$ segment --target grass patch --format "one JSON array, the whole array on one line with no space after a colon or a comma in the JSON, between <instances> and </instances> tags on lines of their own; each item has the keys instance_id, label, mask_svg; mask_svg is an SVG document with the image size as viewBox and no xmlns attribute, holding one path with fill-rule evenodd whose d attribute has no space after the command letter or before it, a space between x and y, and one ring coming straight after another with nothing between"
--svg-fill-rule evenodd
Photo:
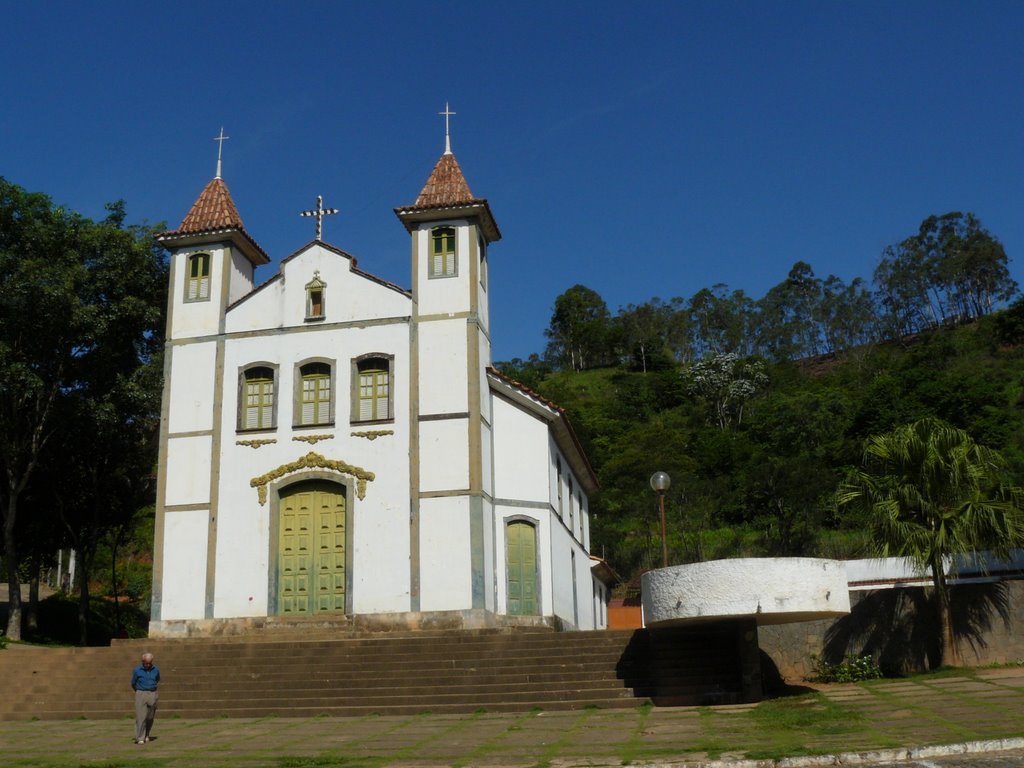
<instances>
[{"instance_id":1,"label":"grass patch","mask_svg":"<svg viewBox=\"0 0 1024 768\"><path fill-rule=\"evenodd\" d=\"M341 756L319 756L317 757L289 757L279 758L276 763L277 768L378 768L384 764L384 760L380 758L357 758Z\"/></svg>"},{"instance_id":2,"label":"grass patch","mask_svg":"<svg viewBox=\"0 0 1024 768\"><path fill-rule=\"evenodd\" d=\"M820 694L810 694L805 696L764 701L752 710L750 714L754 721L762 728L771 730L808 732L818 735L827 735L856 732L863 729L863 714L828 699Z\"/></svg>"}]
</instances>

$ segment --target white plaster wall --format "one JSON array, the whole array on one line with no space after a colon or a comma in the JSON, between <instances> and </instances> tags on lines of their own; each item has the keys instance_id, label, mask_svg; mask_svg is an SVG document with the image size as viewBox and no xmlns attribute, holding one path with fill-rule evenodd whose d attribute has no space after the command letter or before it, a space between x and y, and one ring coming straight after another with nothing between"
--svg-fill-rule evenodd
<instances>
[{"instance_id":1,"label":"white plaster wall","mask_svg":"<svg viewBox=\"0 0 1024 768\"><path fill-rule=\"evenodd\" d=\"M315 243L288 259L281 267L281 278L265 285L228 313L226 327L229 332L284 327L308 328L315 331L320 326L341 323L350 323L410 316L412 303L407 295L351 270L351 259ZM306 322L306 286L313 278L316 271L320 271L320 278L326 285L324 296L325 317L323 321Z\"/></svg>"},{"instance_id":2,"label":"white plaster wall","mask_svg":"<svg viewBox=\"0 0 1024 768\"><path fill-rule=\"evenodd\" d=\"M526 520L535 525L537 530L538 592L540 616L552 616L551 557L550 513L545 509L535 509L495 503L493 515L496 547L494 549L497 605L496 610L499 614L508 614L507 553L505 534L507 524L513 520Z\"/></svg>"},{"instance_id":3,"label":"white plaster wall","mask_svg":"<svg viewBox=\"0 0 1024 768\"><path fill-rule=\"evenodd\" d=\"M485 498L482 503L482 519L483 527L482 538L484 551L483 556L484 592L485 608L492 611L496 610L496 598L494 585L495 563L494 540L495 542L494 507L492 502Z\"/></svg>"},{"instance_id":4,"label":"white plaster wall","mask_svg":"<svg viewBox=\"0 0 1024 768\"><path fill-rule=\"evenodd\" d=\"M573 548L573 540L563 523L558 520L557 516L552 515L550 539L551 543L549 572L551 576L552 588L552 612L571 626L573 625L573 601L571 555ZM585 583L579 581L579 572L577 572L577 588L580 584L589 585L589 575ZM582 556L578 552L577 561ZM589 556L586 563L589 567Z\"/></svg>"},{"instance_id":5,"label":"white plaster wall","mask_svg":"<svg viewBox=\"0 0 1024 768\"><path fill-rule=\"evenodd\" d=\"M766 624L840 616L849 613L850 607L845 564L841 561L810 558L739 558L675 566L649 571L642 576L642 602L645 621L648 626L714 618L746 616Z\"/></svg>"},{"instance_id":6,"label":"white plaster wall","mask_svg":"<svg viewBox=\"0 0 1024 768\"><path fill-rule=\"evenodd\" d=\"M368 441L360 457L367 468L374 468L376 479L367 484L366 498L360 501L353 493L350 519L353 535L353 550L351 558L353 610L357 613L405 612L410 610L410 555L408 441L406 431L404 439L385 443L386 437Z\"/></svg>"},{"instance_id":7,"label":"white plaster wall","mask_svg":"<svg viewBox=\"0 0 1024 768\"><path fill-rule=\"evenodd\" d=\"M161 620L188 619L202 619L205 615L205 593L209 511L205 510L170 511L164 515L164 541L163 545L164 575L162 587Z\"/></svg>"},{"instance_id":8,"label":"white plaster wall","mask_svg":"<svg viewBox=\"0 0 1024 768\"><path fill-rule=\"evenodd\" d=\"M224 436L220 454L219 521L216 604L217 616L265 615L270 571L277 564L269 562L270 541L278 532L270 530L270 500L262 508L249 481L313 453L375 473L361 501L352 490L348 498L348 520L353 540L349 555L352 609L366 613L409 610L409 434L408 327L407 323L340 328L319 327L302 332L229 338L225 350L224 404L220 426ZM394 354L393 399L395 420L386 423L354 424L349 421L351 393L351 358L368 352ZM266 360L279 365L277 429L255 432L236 431L238 402L237 369L255 360ZM334 359L335 383L335 424L293 428L294 364L314 356ZM277 440L257 449L236 445L237 440L257 438ZM313 434L330 436L312 445L292 438ZM392 432L371 440L351 433L380 430ZM286 484L306 476L301 471L286 475L277 484Z\"/></svg>"},{"instance_id":9,"label":"white plaster wall","mask_svg":"<svg viewBox=\"0 0 1024 768\"><path fill-rule=\"evenodd\" d=\"M224 266L226 259L224 246L193 248L177 252L173 257L175 261L172 291L174 306L171 321L170 337L174 339L214 334L219 331L221 286L225 277ZM210 253L210 299L203 301L184 302L185 282L187 277L189 256L198 253Z\"/></svg>"},{"instance_id":10,"label":"white plaster wall","mask_svg":"<svg viewBox=\"0 0 1024 768\"><path fill-rule=\"evenodd\" d=\"M285 283L280 278L263 284L243 301L230 308L225 317L225 328L228 333L241 333L251 331L284 328L285 300Z\"/></svg>"},{"instance_id":11,"label":"white plaster wall","mask_svg":"<svg viewBox=\"0 0 1024 768\"><path fill-rule=\"evenodd\" d=\"M268 552L266 532L269 518L269 505L259 506L254 488L245 497L232 499L229 507L218 511L217 566L214 615L218 618L229 617L264 616L267 612L268 584Z\"/></svg>"},{"instance_id":12,"label":"white plaster wall","mask_svg":"<svg viewBox=\"0 0 1024 768\"><path fill-rule=\"evenodd\" d=\"M482 491L488 496L493 497L493 442L491 429L485 424L481 424L480 428L481 438L482 468Z\"/></svg>"},{"instance_id":13,"label":"white plaster wall","mask_svg":"<svg viewBox=\"0 0 1024 768\"><path fill-rule=\"evenodd\" d=\"M252 291L254 284L254 266L242 252L236 248L231 248L231 274L229 288L228 304L233 303Z\"/></svg>"},{"instance_id":14,"label":"white plaster wall","mask_svg":"<svg viewBox=\"0 0 1024 768\"><path fill-rule=\"evenodd\" d=\"M489 263L486 264L479 262L481 253L486 253L487 246L481 239L478 245L477 256L478 262L477 273L477 286L476 284L478 311L481 323L486 331L489 333L489 296L490 284ZM488 271L486 287L480 284L480 270L486 268ZM485 364L490 365L490 356L485 359Z\"/></svg>"},{"instance_id":15,"label":"white plaster wall","mask_svg":"<svg viewBox=\"0 0 1024 768\"><path fill-rule=\"evenodd\" d=\"M465 219L455 219L424 224L413 235L417 240L419 259L416 266L418 281L417 301L419 315L444 314L469 311L470 286L469 284L470 266L468 262L469 254L469 237L472 230ZM456 228L457 277L428 278L428 263L430 251L430 231L437 226L452 226Z\"/></svg>"},{"instance_id":16,"label":"white plaster wall","mask_svg":"<svg viewBox=\"0 0 1024 768\"><path fill-rule=\"evenodd\" d=\"M208 504L210 500L210 474L212 438L208 436L169 438L167 445L167 479L165 505L169 506L193 504Z\"/></svg>"},{"instance_id":17,"label":"white plaster wall","mask_svg":"<svg viewBox=\"0 0 1024 768\"><path fill-rule=\"evenodd\" d=\"M549 476L548 429L546 422L524 411L503 398L495 396L493 400L494 466L494 494L495 498L550 504Z\"/></svg>"},{"instance_id":18,"label":"white plaster wall","mask_svg":"<svg viewBox=\"0 0 1024 768\"><path fill-rule=\"evenodd\" d=\"M606 612L607 600L603 583L597 578L592 576L591 581L593 599L592 604L592 612L594 619L594 629L603 629L607 627L607 616Z\"/></svg>"},{"instance_id":19,"label":"white plaster wall","mask_svg":"<svg viewBox=\"0 0 1024 768\"><path fill-rule=\"evenodd\" d=\"M478 371L480 386L480 408L483 419L490 423L492 420L492 402L493 397L489 386L486 372L486 368L491 365L491 356L489 340L482 334L477 333L480 365Z\"/></svg>"},{"instance_id":20,"label":"white plaster wall","mask_svg":"<svg viewBox=\"0 0 1024 768\"><path fill-rule=\"evenodd\" d=\"M170 397L168 416L168 431L172 434L176 433L209 430L213 429L213 416L212 412L216 355L216 342L174 345L168 352L171 356Z\"/></svg>"},{"instance_id":21,"label":"white plaster wall","mask_svg":"<svg viewBox=\"0 0 1024 768\"><path fill-rule=\"evenodd\" d=\"M461 413L468 412L467 332L465 319L422 322L417 326L420 377L419 386L420 411L422 415Z\"/></svg>"},{"instance_id":22,"label":"white plaster wall","mask_svg":"<svg viewBox=\"0 0 1024 768\"><path fill-rule=\"evenodd\" d=\"M472 608L472 598L469 503L466 497L452 497L420 499L420 545L421 611L459 610Z\"/></svg>"},{"instance_id":23,"label":"white plaster wall","mask_svg":"<svg viewBox=\"0 0 1024 768\"><path fill-rule=\"evenodd\" d=\"M469 487L468 439L469 419L447 419L443 420L421 422L419 426L420 438L420 490L425 492L458 489L465 489Z\"/></svg>"}]
</instances>

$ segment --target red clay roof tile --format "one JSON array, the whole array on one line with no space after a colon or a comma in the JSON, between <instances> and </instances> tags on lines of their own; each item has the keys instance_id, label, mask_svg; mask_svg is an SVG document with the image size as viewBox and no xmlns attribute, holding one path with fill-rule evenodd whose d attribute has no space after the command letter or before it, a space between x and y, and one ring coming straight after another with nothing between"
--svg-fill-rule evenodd
<instances>
[{"instance_id":1,"label":"red clay roof tile","mask_svg":"<svg viewBox=\"0 0 1024 768\"><path fill-rule=\"evenodd\" d=\"M244 230L243 223L225 182L220 178L214 178L207 185L197 199L177 230L178 234L197 233L232 228Z\"/></svg>"},{"instance_id":2,"label":"red clay roof tile","mask_svg":"<svg viewBox=\"0 0 1024 768\"><path fill-rule=\"evenodd\" d=\"M457 161L453 154L443 154L435 166L413 207L432 207L462 204L474 201L472 193Z\"/></svg>"}]
</instances>

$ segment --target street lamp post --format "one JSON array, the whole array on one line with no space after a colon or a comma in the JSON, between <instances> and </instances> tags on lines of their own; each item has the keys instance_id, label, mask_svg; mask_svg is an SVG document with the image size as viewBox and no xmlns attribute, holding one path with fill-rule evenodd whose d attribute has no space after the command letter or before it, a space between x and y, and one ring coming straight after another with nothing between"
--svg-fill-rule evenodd
<instances>
[{"instance_id":1,"label":"street lamp post","mask_svg":"<svg viewBox=\"0 0 1024 768\"><path fill-rule=\"evenodd\" d=\"M653 490L658 493L659 498L661 533L663 556L663 567L668 567L668 561L665 509L665 493L670 486L670 478L668 474L663 471L657 471L650 477L650 485Z\"/></svg>"}]
</instances>

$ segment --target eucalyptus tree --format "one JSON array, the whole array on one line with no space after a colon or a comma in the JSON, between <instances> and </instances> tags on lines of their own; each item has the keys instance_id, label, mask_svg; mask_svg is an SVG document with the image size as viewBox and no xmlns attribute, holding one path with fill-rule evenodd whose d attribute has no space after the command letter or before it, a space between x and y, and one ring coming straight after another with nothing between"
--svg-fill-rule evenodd
<instances>
[{"instance_id":1,"label":"eucalyptus tree","mask_svg":"<svg viewBox=\"0 0 1024 768\"><path fill-rule=\"evenodd\" d=\"M839 277L830 274L821 284L821 298L815 310L815 318L820 328L826 352L842 352L871 342L877 337L876 320L877 309L874 296L863 279L856 277L848 285Z\"/></svg>"},{"instance_id":2,"label":"eucalyptus tree","mask_svg":"<svg viewBox=\"0 0 1024 768\"><path fill-rule=\"evenodd\" d=\"M932 216L923 221L917 234L913 239L914 246L922 250L928 263L930 279L940 294L940 310L944 319L972 319L991 313L995 307L1011 299L1017 290L1017 283L1009 276L1008 257L1001 243L982 227L980 220L972 213L951 212L940 216Z\"/></svg>"},{"instance_id":3,"label":"eucalyptus tree","mask_svg":"<svg viewBox=\"0 0 1024 768\"><path fill-rule=\"evenodd\" d=\"M690 326L693 337L693 348L697 356L732 353L742 357L749 357L754 351L754 328L756 321L757 310L755 302L740 289L729 292L727 285L719 283L709 288L701 289L689 300Z\"/></svg>"},{"instance_id":4,"label":"eucalyptus tree","mask_svg":"<svg viewBox=\"0 0 1024 768\"><path fill-rule=\"evenodd\" d=\"M986 549L1005 557L1010 549L1024 545L1024 496L1020 488L1007 483L1006 465L1000 453L976 443L966 432L937 419L929 417L866 440L861 466L842 482L836 495L839 506L857 509L866 514L872 541L879 555L905 557L930 575L940 628L938 667L948 655L957 655L946 570L955 557Z\"/></svg>"},{"instance_id":5,"label":"eucalyptus tree","mask_svg":"<svg viewBox=\"0 0 1024 768\"><path fill-rule=\"evenodd\" d=\"M643 373L660 360L671 359L677 361L685 361L691 358L691 348L689 334L689 318L683 307L684 301L678 297L665 302L656 297L639 305L631 304L620 310L614 321L619 329L618 337L623 349L623 356L627 361L635 363Z\"/></svg>"},{"instance_id":6,"label":"eucalyptus tree","mask_svg":"<svg viewBox=\"0 0 1024 768\"><path fill-rule=\"evenodd\" d=\"M1006 250L981 224L980 220L972 213L951 212L940 216L930 216L922 222L916 234L886 248L874 274L874 282L892 334L899 336L937 326L944 322L976 318L988 314L1017 294L1017 283L1010 277Z\"/></svg>"},{"instance_id":7,"label":"eucalyptus tree","mask_svg":"<svg viewBox=\"0 0 1024 768\"><path fill-rule=\"evenodd\" d=\"M799 260L792 267L785 280L770 289L762 299L758 301L759 315L758 347L760 352L776 360L788 360L817 355L822 351L822 339L816 319L816 315L822 292L821 281L815 275L810 265Z\"/></svg>"}]
</instances>

